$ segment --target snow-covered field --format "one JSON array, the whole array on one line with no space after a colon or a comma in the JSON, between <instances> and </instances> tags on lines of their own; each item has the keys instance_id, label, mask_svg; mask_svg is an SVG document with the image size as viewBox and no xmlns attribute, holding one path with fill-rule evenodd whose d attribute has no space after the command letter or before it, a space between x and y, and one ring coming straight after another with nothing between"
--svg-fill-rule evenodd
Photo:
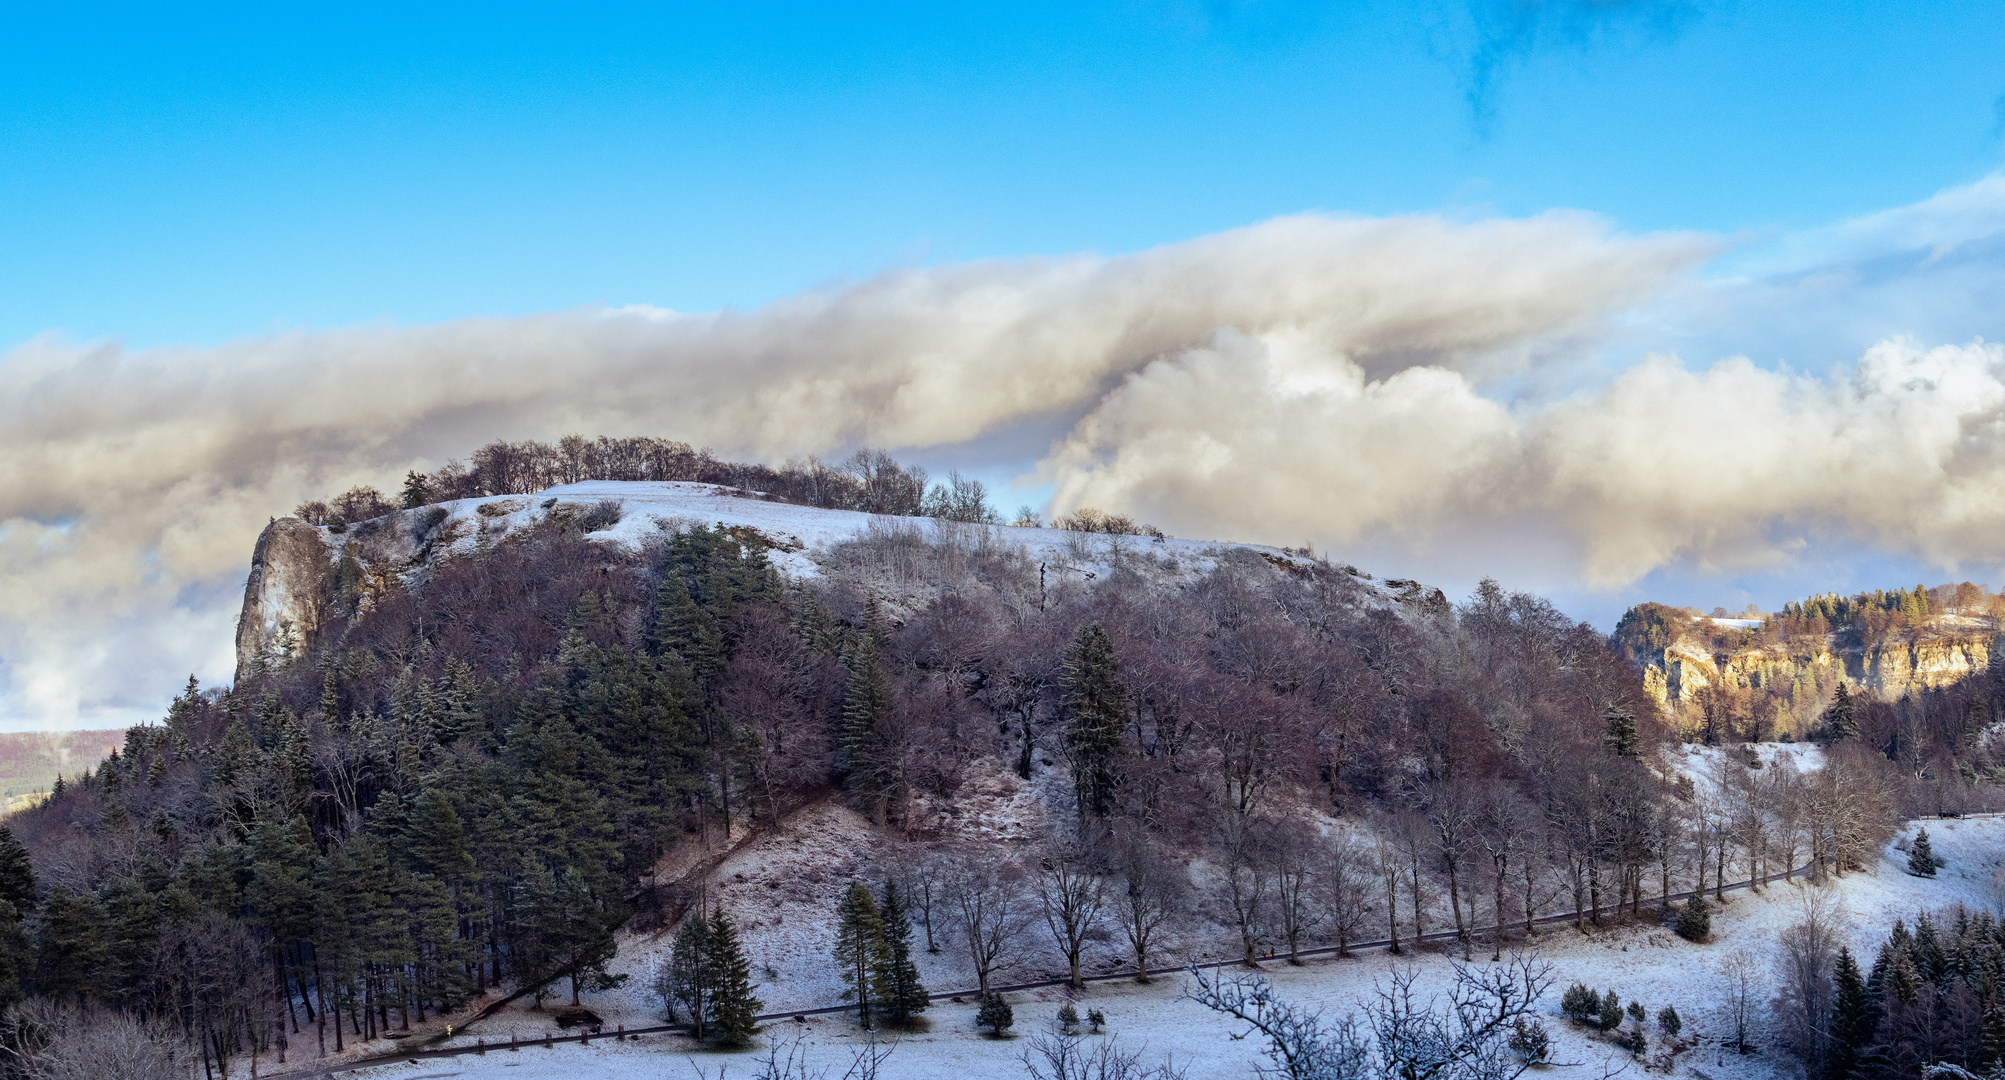
<instances>
[{"instance_id":1,"label":"snow-covered field","mask_svg":"<svg viewBox=\"0 0 2005 1080\"><path fill-rule=\"evenodd\" d=\"M440 531L453 537L446 550L471 551L481 540L526 526L554 511L583 512L601 500L620 500L624 512L618 524L592 534L593 539L638 549L659 540L665 530L722 524L756 529L776 545L770 556L778 569L791 576L814 576L820 572L815 556L842 542L879 530L910 530L928 541L951 537L965 543L987 541L1021 546L1035 559L1086 572L1104 573L1112 555L1110 544L1131 552L1179 560L1195 569L1208 568L1222 546L1257 551L1278 562L1300 562L1302 557L1260 545L1139 536L1114 537L1044 528L967 525L927 518L883 516L768 501L735 489L691 482L626 482L594 481L553 487L536 494L467 499L440 504L450 514Z\"/></svg>"},{"instance_id":2,"label":"snow-covered field","mask_svg":"<svg viewBox=\"0 0 2005 1080\"><path fill-rule=\"evenodd\" d=\"M1674 1073L1704 1078L1794 1076L1794 1065L1762 1030L1760 1053L1743 1059L1718 1045L1726 1029L1719 1005L1722 962L1738 949L1752 953L1768 971L1780 932L1798 919L1810 887L1798 885L1732 895L1714 919L1715 941L1694 946L1653 925L1628 926L1583 936L1567 928L1545 929L1535 948L1554 965L1555 987L1543 1003L1555 1041L1554 1060L1593 1067L1630 1060L1627 1053L1567 1025L1557 1014L1558 991L1576 980L1644 1002L1653 1014L1665 1004L1675 1005L1700 1045L1679 1058ZM800 1038L813 1063L839 1076L863 1038L851 1019L827 1016L767 1024L760 1048L733 1053L700 1050L681 1037L657 1035L634 1041L595 1040L591 1046L563 1045L374 1068L358 1075L389 1078L493 1077L511 1080L571 1080L582 1076L620 1078L754 1075L753 1059L768 1041ZM1875 874L1852 874L1825 891L1837 905L1855 950L1869 959L1894 919L1953 905L1997 909L1992 876L2005 857L2005 818L1927 822L1934 849L1947 863L1937 879L1923 880L1902 873L1911 826L1888 847ZM1104 1011L1111 1034L1128 1047L1145 1047L1150 1060L1171 1054L1195 1078L1250 1077L1261 1048L1252 1040L1234 1041L1236 1028L1180 996L1180 978L1163 978L1146 987L1124 982L1090 985L1079 1005ZM974 1032L972 1004L937 1003L929 1012L930 1030L902 1035L880 1074L888 1079L1016 1077L1026 1075L1018 1059L1032 1033L1051 1029L1063 989L1013 994L1019 1038L997 1041ZM1337 1013L1351 1008L1400 963L1415 962L1424 987L1444 988L1451 969L1441 955L1402 959L1374 953L1344 961L1319 960L1297 969L1272 961L1266 973L1287 998ZM761 989L771 1002L827 1003L816 980L784 975ZM817 959L812 934L804 933L763 954L799 965ZM517 1018L482 1030L487 1040L506 1039L512 1026L524 1037L550 1030ZM590 1000L610 1021L639 1003L624 993ZM736 887L763 888L749 877Z\"/></svg>"}]
</instances>

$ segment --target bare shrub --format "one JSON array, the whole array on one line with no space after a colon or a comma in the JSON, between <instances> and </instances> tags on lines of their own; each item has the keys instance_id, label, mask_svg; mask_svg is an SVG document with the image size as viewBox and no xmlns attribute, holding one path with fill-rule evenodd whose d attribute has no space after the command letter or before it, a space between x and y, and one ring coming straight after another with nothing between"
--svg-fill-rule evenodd
<instances>
[{"instance_id":1,"label":"bare shrub","mask_svg":"<svg viewBox=\"0 0 2005 1080\"><path fill-rule=\"evenodd\" d=\"M177 1080L187 1074L191 1062L186 1059L185 1045L160 1025L144 1023L124 1013L93 1006L80 1009L62 1005L48 999L34 999L17 1006L7 1017L5 1046L15 1057L16 1074L31 1080L103 1080L109 1076L129 1080Z\"/></svg>"}]
</instances>

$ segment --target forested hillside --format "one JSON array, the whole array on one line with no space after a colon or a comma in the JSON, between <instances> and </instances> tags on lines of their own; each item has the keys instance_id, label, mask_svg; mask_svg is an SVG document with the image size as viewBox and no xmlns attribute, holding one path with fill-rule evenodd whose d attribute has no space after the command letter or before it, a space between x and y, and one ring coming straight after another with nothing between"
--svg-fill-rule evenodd
<instances>
[{"instance_id":1,"label":"forested hillside","mask_svg":"<svg viewBox=\"0 0 2005 1080\"><path fill-rule=\"evenodd\" d=\"M680 918L688 897L656 879L664 855L838 797L907 838L937 827L918 807L951 802L977 762L1038 775L1063 794L1052 848L1105 875L1116 853L1177 864L1199 857L1248 957L1284 923L1288 874L1299 885L1323 857L1316 822L1379 838L1377 862L1353 843L1353 902L1328 925L1361 935L1365 910L1400 933L1443 899L1465 946L1482 908L1498 922L1535 915L1557 892L1594 919L1643 906L1695 872L1701 888L1737 860L1752 869L1809 859L1843 873L1883 839L1890 824L1888 758L1863 744L1833 748L1836 766L1788 791L1789 849L1770 848L1771 817L1781 803L1754 803L1752 835L1658 760L1668 733L1636 669L1593 628L1567 619L1545 601L1486 584L1464 606L1382 588L1348 568L1253 549L1208 548L1202 563L1123 535L1092 539L1098 571L1053 565L1010 541L1011 529L871 530L815 554L817 571L789 580L776 573L756 529L678 525L637 549L596 539L571 515L553 513L464 553L436 559L402 586L337 598L310 647L253 673L236 687L205 690L191 681L161 724L128 731L123 748L10 822L33 856L34 877L0 913L14 943L0 951L0 989L100 1006L149 1022L211 1064L249 1053L334 1051L452 1010L497 988L574 997L608 983L619 927ZM1284 907L1257 910L1238 889L1278 889Z\"/></svg>"}]
</instances>

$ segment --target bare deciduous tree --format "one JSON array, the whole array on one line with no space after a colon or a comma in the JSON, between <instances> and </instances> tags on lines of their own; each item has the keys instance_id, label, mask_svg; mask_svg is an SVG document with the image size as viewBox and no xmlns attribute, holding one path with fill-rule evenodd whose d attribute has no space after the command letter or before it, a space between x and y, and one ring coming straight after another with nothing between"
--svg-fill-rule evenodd
<instances>
[{"instance_id":1,"label":"bare deciduous tree","mask_svg":"<svg viewBox=\"0 0 2005 1080\"><path fill-rule=\"evenodd\" d=\"M1752 954L1743 949L1726 954L1720 966L1722 1012L1732 1033L1729 1044L1742 1054L1750 1052L1749 1036L1754 1015L1755 1000L1760 984L1760 968Z\"/></svg>"},{"instance_id":2,"label":"bare deciduous tree","mask_svg":"<svg viewBox=\"0 0 2005 1080\"><path fill-rule=\"evenodd\" d=\"M1042 915L1068 965L1070 984L1074 989L1083 988L1081 958L1088 936L1097 925L1105 898L1105 882L1092 854L1075 844L1053 843L1043 853L1032 882Z\"/></svg>"},{"instance_id":3,"label":"bare deciduous tree","mask_svg":"<svg viewBox=\"0 0 2005 1080\"><path fill-rule=\"evenodd\" d=\"M1137 981L1147 982L1150 949L1161 929L1185 910L1190 889L1188 875L1140 831L1130 831L1116 841L1113 859L1118 882L1110 907L1131 948L1137 971Z\"/></svg>"},{"instance_id":4,"label":"bare deciduous tree","mask_svg":"<svg viewBox=\"0 0 2005 1080\"><path fill-rule=\"evenodd\" d=\"M1328 855L1328 842L1314 827L1300 820L1288 820L1276 826L1272 841L1273 879L1276 905L1291 964L1299 966L1300 941L1303 934L1326 917L1320 880Z\"/></svg>"},{"instance_id":5,"label":"bare deciduous tree","mask_svg":"<svg viewBox=\"0 0 2005 1080\"><path fill-rule=\"evenodd\" d=\"M1822 890L1804 890L1798 921L1778 935L1776 1013L1782 1033L1793 1051L1815 1075L1828 1047L1828 1035L1834 1000L1832 972L1840 942L1840 923L1828 894ZM1729 972L1729 983L1745 982L1747 975Z\"/></svg>"},{"instance_id":6,"label":"bare deciduous tree","mask_svg":"<svg viewBox=\"0 0 2005 1080\"><path fill-rule=\"evenodd\" d=\"M1322 889L1331 933L1336 937L1339 957L1347 957L1350 942L1365 934L1368 900L1376 875L1371 849L1353 834L1341 833L1328 844L1322 876Z\"/></svg>"},{"instance_id":7,"label":"bare deciduous tree","mask_svg":"<svg viewBox=\"0 0 2005 1080\"><path fill-rule=\"evenodd\" d=\"M1024 928L1027 914L1022 897L1022 871L1016 865L987 856L964 854L953 862L953 882L949 893L983 996L989 995L992 974L1007 964L1009 951Z\"/></svg>"}]
</instances>

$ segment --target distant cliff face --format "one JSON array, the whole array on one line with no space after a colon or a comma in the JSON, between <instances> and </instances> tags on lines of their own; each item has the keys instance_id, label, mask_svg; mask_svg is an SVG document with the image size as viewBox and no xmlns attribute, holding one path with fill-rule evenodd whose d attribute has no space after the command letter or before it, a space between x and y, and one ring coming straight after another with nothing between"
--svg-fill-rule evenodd
<instances>
[{"instance_id":1,"label":"distant cliff face","mask_svg":"<svg viewBox=\"0 0 2005 1080\"><path fill-rule=\"evenodd\" d=\"M1988 668L2000 634L1996 631L1967 625L1920 631L1909 640L1892 640L1870 647L1837 645L1837 635L1828 635L1822 648L1799 651L1772 645L1717 651L1709 644L1682 637L1667 644L1661 651L1636 657L1643 666L1646 689L1661 703L1671 708L1691 702L1699 690L1711 685L1735 691L1800 689L1832 685L1841 677L1878 696L1893 699L1915 690L1945 686Z\"/></svg>"},{"instance_id":2,"label":"distant cliff face","mask_svg":"<svg viewBox=\"0 0 2005 1080\"><path fill-rule=\"evenodd\" d=\"M263 664L279 662L303 651L312 642L324 610L334 593L338 568L337 553L325 530L291 517L275 520L262 532L255 547L236 636L236 680L241 681Z\"/></svg>"}]
</instances>

